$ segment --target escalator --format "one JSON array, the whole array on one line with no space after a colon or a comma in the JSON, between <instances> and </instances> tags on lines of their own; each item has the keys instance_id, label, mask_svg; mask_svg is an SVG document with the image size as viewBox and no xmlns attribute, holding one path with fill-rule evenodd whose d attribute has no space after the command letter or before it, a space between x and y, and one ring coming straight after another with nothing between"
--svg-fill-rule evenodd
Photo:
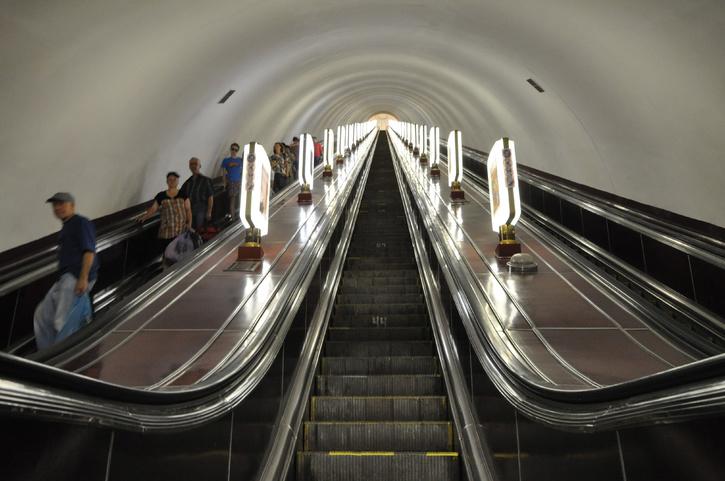
<instances>
[{"instance_id":1,"label":"escalator","mask_svg":"<svg viewBox=\"0 0 725 481\"><path fill-rule=\"evenodd\" d=\"M300 481L349 480L471 480L614 479L717 479L723 473L718 434L725 422L721 415L667 425L644 422L639 426L592 433L566 432L523 417L500 393L480 361L453 302L459 295L443 281L436 285L443 309L432 309L428 271L442 272L429 242L420 257L425 230L415 230L408 194L396 174L385 133L380 133L368 176L355 219L355 200L349 201L322 258L321 265L291 326L276 337L284 341L261 382L240 401L217 416L182 430L128 430L87 410L81 423L49 421L41 404L36 412L10 413L3 417L7 447L0 456L4 479L156 479L296 479ZM490 442L477 452L493 456L498 476L471 476L472 457L465 440L471 424L461 423L461 397L475 406L474 432L479 425ZM335 299L318 362L310 361L310 388L295 390L297 368L308 358L317 314L323 299ZM290 469L284 475L254 478L269 457L269 451L286 445ZM441 348L441 325L447 329L465 379L462 391L451 382L451 349ZM190 401L158 405L158 412L149 416L174 418ZM287 422L283 416L286 402L304 412L304 423ZM342 276L336 292L327 284L336 261ZM225 405L229 397L224 392L208 395ZM142 401L129 401L125 407L136 408ZM343 269L344 244L350 239ZM571 407L576 401L554 407ZM183 396L182 391L164 394Z\"/></svg>"},{"instance_id":2,"label":"escalator","mask_svg":"<svg viewBox=\"0 0 725 481\"><path fill-rule=\"evenodd\" d=\"M297 481L370 480L459 480L459 460L453 444L453 424L450 419L445 386L440 370L425 303L386 137L381 133L372 163L339 289L310 403L310 420L304 424L302 449L297 456Z\"/></svg>"}]
</instances>

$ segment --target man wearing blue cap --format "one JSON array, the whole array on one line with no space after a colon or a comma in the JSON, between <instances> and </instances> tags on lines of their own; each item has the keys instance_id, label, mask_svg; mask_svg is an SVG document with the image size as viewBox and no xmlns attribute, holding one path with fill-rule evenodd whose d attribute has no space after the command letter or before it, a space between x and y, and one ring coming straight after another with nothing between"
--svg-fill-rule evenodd
<instances>
[{"instance_id":1,"label":"man wearing blue cap","mask_svg":"<svg viewBox=\"0 0 725 481\"><path fill-rule=\"evenodd\" d=\"M52 203L54 215L63 222L59 237L58 262L59 279L55 283L35 310L34 321L35 338L38 349L43 349L52 345L65 324L76 297L82 296L91 290L97 278L98 264L96 256L96 241L95 228L92 222L86 218L75 213L75 200L71 194L60 192L47 199L47 203Z\"/></svg>"}]
</instances>

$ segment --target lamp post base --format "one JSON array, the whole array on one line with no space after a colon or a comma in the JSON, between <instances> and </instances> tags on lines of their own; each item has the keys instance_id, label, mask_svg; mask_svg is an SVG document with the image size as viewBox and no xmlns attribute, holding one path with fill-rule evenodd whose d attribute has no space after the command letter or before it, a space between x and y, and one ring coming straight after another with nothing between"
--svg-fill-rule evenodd
<instances>
[{"instance_id":1,"label":"lamp post base","mask_svg":"<svg viewBox=\"0 0 725 481\"><path fill-rule=\"evenodd\" d=\"M264 255L263 249L260 244L256 243L249 243L245 242L244 244L238 247L237 256L237 261L257 261L263 259Z\"/></svg>"},{"instance_id":2,"label":"lamp post base","mask_svg":"<svg viewBox=\"0 0 725 481\"><path fill-rule=\"evenodd\" d=\"M435 165L431 167L430 172L430 176L433 177L440 177L440 170L438 166L436 165Z\"/></svg>"},{"instance_id":3,"label":"lamp post base","mask_svg":"<svg viewBox=\"0 0 725 481\"><path fill-rule=\"evenodd\" d=\"M298 194L298 204L305 205L312 204L312 193L309 191L303 191Z\"/></svg>"},{"instance_id":4,"label":"lamp post base","mask_svg":"<svg viewBox=\"0 0 725 481\"><path fill-rule=\"evenodd\" d=\"M496 246L495 253L497 260L502 261L508 261L513 255L521 253L521 244L518 242L507 242L505 243L500 243Z\"/></svg>"},{"instance_id":5,"label":"lamp post base","mask_svg":"<svg viewBox=\"0 0 725 481\"><path fill-rule=\"evenodd\" d=\"M331 179L333 174L332 170L330 166L325 166L325 167L322 173L322 177L325 179Z\"/></svg>"},{"instance_id":6,"label":"lamp post base","mask_svg":"<svg viewBox=\"0 0 725 481\"><path fill-rule=\"evenodd\" d=\"M451 190L450 195L451 200L455 203L461 203L465 202L465 194L463 190L458 189L455 189Z\"/></svg>"}]
</instances>

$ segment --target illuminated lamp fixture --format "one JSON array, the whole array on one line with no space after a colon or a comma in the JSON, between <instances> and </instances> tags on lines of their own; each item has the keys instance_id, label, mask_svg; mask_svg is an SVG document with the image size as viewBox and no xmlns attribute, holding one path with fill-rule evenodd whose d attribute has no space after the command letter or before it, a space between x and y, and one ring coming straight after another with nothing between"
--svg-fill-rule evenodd
<instances>
[{"instance_id":1,"label":"illuminated lamp fixture","mask_svg":"<svg viewBox=\"0 0 725 481\"><path fill-rule=\"evenodd\" d=\"M428 163L428 127L424 125L420 127L420 162L422 166Z\"/></svg>"},{"instance_id":2,"label":"illuminated lamp fixture","mask_svg":"<svg viewBox=\"0 0 725 481\"><path fill-rule=\"evenodd\" d=\"M243 156L245 160L241 180L240 210L242 223L246 229L244 243L238 247L237 261L251 261L263 259L264 253L261 244L261 238L268 233L270 194L272 174L271 164L264 148L260 143L252 142L245 146Z\"/></svg>"},{"instance_id":3,"label":"illuminated lamp fixture","mask_svg":"<svg viewBox=\"0 0 725 481\"><path fill-rule=\"evenodd\" d=\"M344 127L338 125L337 130L336 145L335 156L336 164L340 165L344 163L344 158L343 154L344 152L343 141L344 131Z\"/></svg>"},{"instance_id":4,"label":"illuminated lamp fixture","mask_svg":"<svg viewBox=\"0 0 725 481\"><path fill-rule=\"evenodd\" d=\"M300 187L300 191L298 195L298 204L312 204L313 172L314 146L311 134L301 134L298 155L298 174Z\"/></svg>"},{"instance_id":5,"label":"illuminated lamp fixture","mask_svg":"<svg viewBox=\"0 0 725 481\"><path fill-rule=\"evenodd\" d=\"M439 160L440 162L440 131L439 127L431 127L429 137L429 145L428 152L430 157L431 165L430 173L431 177L439 177L440 175Z\"/></svg>"},{"instance_id":6,"label":"illuminated lamp fixture","mask_svg":"<svg viewBox=\"0 0 725 481\"><path fill-rule=\"evenodd\" d=\"M334 134L332 129L325 129L323 138L324 136L323 158L324 166L322 175L323 179L332 179L332 161L334 146Z\"/></svg>"},{"instance_id":7,"label":"illuminated lamp fixture","mask_svg":"<svg viewBox=\"0 0 725 481\"><path fill-rule=\"evenodd\" d=\"M521 208L514 142L505 137L497 141L491 148L487 163L492 229L499 234L499 242L495 250L496 257L500 260L507 260L516 254L521 252L521 246L515 236L515 225L520 218Z\"/></svg>"},{"instance_id":8,"label":"illuminated lamp fixture","mask_svg":"<svg viewBox=\"0 0 725 481\"><path fill-rule=\"evenodd\" d=\"M450 197L453 203L461 203L465 201L465 195L462 189L463 174L462 153L462 138L460 130L455 130L450 132L448 139L447 149L448 157L448 183L451 188Z\"/></svg>"}]
</instances>

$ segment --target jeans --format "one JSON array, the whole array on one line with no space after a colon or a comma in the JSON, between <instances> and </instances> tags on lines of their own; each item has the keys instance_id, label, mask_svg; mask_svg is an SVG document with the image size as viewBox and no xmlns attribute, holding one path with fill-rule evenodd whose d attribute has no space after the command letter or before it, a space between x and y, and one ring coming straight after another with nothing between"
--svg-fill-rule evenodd
<instances>
[{"instance_id":1,"label":"jeans","mask_svg":"<svg viewBox=\"0 0 725 481\"><path fill-rule=\"evenodd\" d=\"M57 335L60 331L65 323L69 312L72 306L75 294L74 290L78 279L70 273L65 273L53 285L43 299L36 308L34 316L34 327L36 343L39 350L49 347L54 344ZM95 283L95 279L89 282L88 291L90 291Z\"/></svg>"}]
</instances>

